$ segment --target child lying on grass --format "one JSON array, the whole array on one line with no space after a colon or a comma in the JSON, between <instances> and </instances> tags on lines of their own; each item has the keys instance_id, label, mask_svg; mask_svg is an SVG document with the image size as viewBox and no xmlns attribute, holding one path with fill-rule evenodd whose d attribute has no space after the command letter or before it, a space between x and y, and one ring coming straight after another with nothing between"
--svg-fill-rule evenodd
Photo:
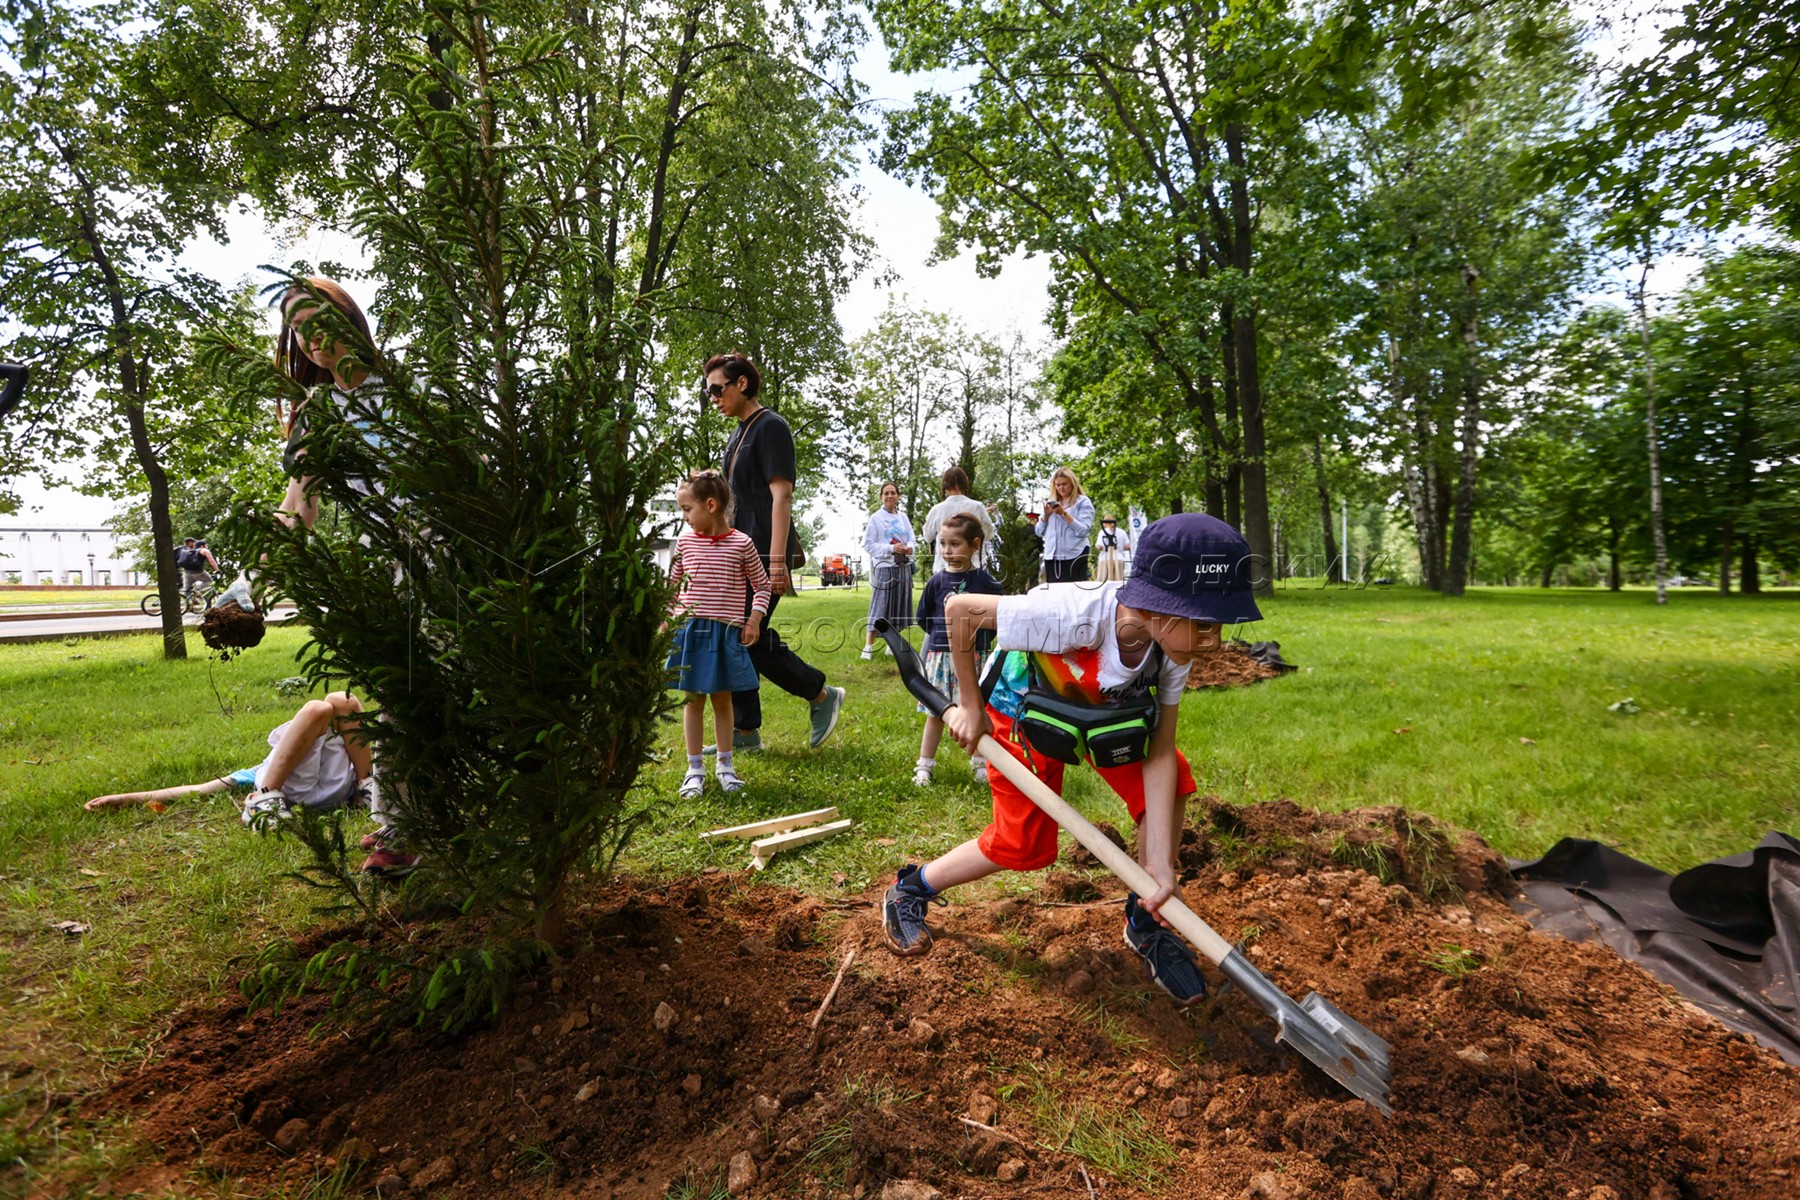
<instances>
[{"instance_id":1,"label":"child lying on grass","mask_svg":"<svg viewBox=\"0 0 1800 1200\"><path fill-rule=\"evenodd\" d=\"M327 810L347 805L368 810L377 821L383 821L383 809L369 745L355 735L364 709L360 701L344 691L304 703L290 720L276 727L267 737L271 751L261 764L203 782L149 791L97 796L83 805L89 812L147 804L159 807L166 801L190 795L207 795L238 788L251 789L241 811L244 824L254 826L283 818L296 808ZM361 868L368 873L395 876L411 872L418 858L385 846L385 828L363 839L364 848L373 851Z\"/></svg>"}]
</instances>

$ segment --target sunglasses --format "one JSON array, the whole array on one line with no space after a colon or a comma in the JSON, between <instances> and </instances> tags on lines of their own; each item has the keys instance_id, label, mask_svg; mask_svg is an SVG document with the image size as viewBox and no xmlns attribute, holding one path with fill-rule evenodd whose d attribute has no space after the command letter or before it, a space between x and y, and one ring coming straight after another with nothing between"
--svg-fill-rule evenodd
<instances>
[{"instance_id":1,"label":"sunglasses","mask_svg":"<svg viewBox=\"0 0 1800 1200\"><path fill-rule=\"evenodd\" d=\"M705 394L713 398L719 398L728 388L730 384L713 383L705 386L704 390Z\"/></svg>"}]
</instances>

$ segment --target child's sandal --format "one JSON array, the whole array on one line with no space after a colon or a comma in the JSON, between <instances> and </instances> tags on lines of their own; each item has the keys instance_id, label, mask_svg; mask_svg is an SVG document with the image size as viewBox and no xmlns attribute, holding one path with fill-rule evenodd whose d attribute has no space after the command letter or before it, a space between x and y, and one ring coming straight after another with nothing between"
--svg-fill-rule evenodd
<instances>
[{"instance_id":1,"label":"child's sandal","mask_svg":"<svg viewBox=\"0 0 1800 1200\"><path fill-rule=\"evenodd\" d=\"M732 771L728 769L715 771L715 776L722 790L728 794L740 792L746 788L746 782Z\"/></svg>"},{"instance_id":2,"label":"child's sandal","mask_svg":"<svg viewBox=\"0 0 1800 1200\"><path fill-rule=\"evenodd\" d=\"M693 799L698 798L703 794L705 776L703 771L690 770L685 776L679 790L679 797L683 799Z\"/></svg>"}]
</instances>

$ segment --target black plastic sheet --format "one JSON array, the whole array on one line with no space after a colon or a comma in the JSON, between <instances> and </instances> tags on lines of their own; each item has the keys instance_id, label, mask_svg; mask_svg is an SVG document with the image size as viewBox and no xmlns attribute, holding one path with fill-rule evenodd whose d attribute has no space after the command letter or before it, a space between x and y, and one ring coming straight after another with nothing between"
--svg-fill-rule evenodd
<instances>
[{"instance_id":1,"label":"black plastic sheet","mask_svg":"<svg viewBox=\"0 0 1800 1200\"><path fill-rule=\"evenodd\" d=\"M1699 865L1672 876L1601 843L1585 839L1563 839L1538 860L1512 865L1526 901L1518 907L1535 928L1576 941L1599 942L1640 965L1703 1010L1780 1054L1788 1063L1800 1067L1800 1012L1795 983L1800 960L1800 839L1770 831L1754 850Z\"/></svg>"},{"instance_id":2,"label":"black plastic sheet","mask_svg":"<svg viewBox=\"0 0 1800 1200\"><path fill-rule=\"evenodd\" d=\"M1276 668L1278 672L1284 674L1297 670L1297 665L1285 661L1281 656L1279 643L1274 641L1247 642L1240 639L1233 639L1228 645L1247 654L1259 663Z\"/></svg>"}]
</instances>

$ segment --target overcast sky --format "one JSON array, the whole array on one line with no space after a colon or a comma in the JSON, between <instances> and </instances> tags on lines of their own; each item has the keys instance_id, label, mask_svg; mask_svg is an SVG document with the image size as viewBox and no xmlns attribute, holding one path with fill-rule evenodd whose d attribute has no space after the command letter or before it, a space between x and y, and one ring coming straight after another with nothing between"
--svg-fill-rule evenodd
<instances>
[{"instance_id":1,"label":"overcast sky","mask_svg":"<svg viewBox=\"0 0 1800 1200\"><path fill-rule=\"evenodd\" d=\"M856 180L863 193L862 220L875 241L881 271L866 273L840 305L840 317L851 338L872 326L886 302L888 289L874 284L880 274L898 276L892 288L918 305L953 313L969 328L1001 334L1017 327L1035 341L1045 341L1044 319L1049 272L1044 260L1015 257L995 280L979 278L970 255L934 265L927 264L937 227L935 204L923 194L865 162ZM184 263L227 283L255 275L259 264L332 259L357 266L368 261L355 241L324 229L306 230L285 243L255 214L233 213L226 245L207 239L184 254ZM1593 49L1602 60L1635 59L1652 49L1662 21L1653 3L1606 4L1586 0L1575 7L1584 20L1614 13L1611 30L1596 31ZM7 524L97 525L113 513L113 504L65 489L47 490L30 478L14 481L26 505L19 514L5 518ZM899 77L886 70L887 54L879 39L871 38L857 70L877 108L888 109L905 103L919 88L954 86L949 77ZM822 495L813 499L829 513L826 546L811 549L836 551L861 545L860 497ZM1691 259L1664 263L1652 278L1653 292L1678 290L1695 266Z\"/></svg>"}]
</instances>

